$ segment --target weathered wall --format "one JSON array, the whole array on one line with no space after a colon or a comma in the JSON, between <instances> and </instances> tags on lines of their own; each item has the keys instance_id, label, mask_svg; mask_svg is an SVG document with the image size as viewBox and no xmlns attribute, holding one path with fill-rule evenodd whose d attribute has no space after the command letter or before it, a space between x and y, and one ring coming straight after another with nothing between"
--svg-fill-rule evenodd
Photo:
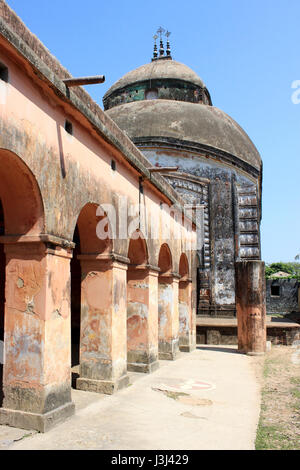
<instances>
[{"instance_id":1,"label":"weathered wall","mask_svg":"<svg viewBox=\"0 0 300 470\"><path fill-rule=\"evenodd\" d=\"M0 423L43 431L74 412L74 405L71 401L71 288L70 263L73 253L78 262L73 280L77 289L81 272L81 299L80 378L76 381L79 389L110 393L128 384L127 368L131 353L135 362L148 363L150 373L158 364L158 268L160 247L167 242L172 260L173 275L178 277L180 258L184 252L189 266L193 266L193 253L190 244L195 238L194 225L182 221L183 201L160 175L150 175L151 164L83 90L69 91L61 80L69 75L5 4L0 0L0 62L8 68L8 80L0 80L0 195L4 216L0 215L1 242L5 245L6 261L2 255L0 270L5 273L5 320L4 408L0 408ZM130 235L138 231L144 236L147 255L140 278L140 267L136 267L130 255ZM101 219L96 213L98 205L107 210L110 228L115 225L116 233L108 244L96 237L96 228ZM133 325L130 306L143 305L146 310L146 325L141 325L142 316L135 316ZM72 133L65 129L66 119L72 124ZM79 311L72 324L78 328ZM122 224L129 228L123 234L119 230ZM171 229L167 237L164 231L165 225ZM132 270L127 279L128 264ZM172 214L167 208L175 205ZM127 333L127 312L130 319Z\"/></svg>"},{"instance_id":2,"label":"weathered wall","mask_svg":"<svg viewBox=\"0 0 300 470\"><path fill-rule=\"evenodd\" d=\"M266 282L266 306L268 314L277 313L285 314L299 311L298 294L299 282L294 279L267 279ZM278 287L279 295L272 295L272 286Z\"/></svg>"},{"instance_id":3,"label":"weathered wall","mask_svg":"<svg viewBox=\"0 0 300 470\"><path fill-rule=\"evenodd\" d=\"M167 79L163 80L159 80L143 81L123 88L123 90L118 90L103 100L105 110L106 110L124 103L128 103L134 101L139 101L147 99L147 91L151 90L155 92L158 99L170 99L174 100L209 104L210 100L205 89L188 82L184 82L183 80Z\"/></svg>"},{"instance_id":4,"label":"weathered wall","mask_svg":"<svg viewBox=\"0 0 300 470\"><path fill-rule=\"evenodd\" d=\"M81 115L68 106L59 102L45 85L37 80L35 84L29 75L24 76L14 62L9 60L7 56L0 53L0 61L5 62L9 69L9 83L0 82L2 90L2 105L0 111L0 148L9 150L22 159L36 178L41 193L44 210L44 232L72 241L76 222L81 210L87 203L102 204L110 204L115 207L118 223L120 198L127 198L127 204L138 205L140 199L139 192L139 174L122 159L122 154L99 138ZM158 234L161 238L161 226L165 221L174 227L178 222L159 208L160 202L167 202L167 198L145 181L142 202L158 222ZM151 263L156 265L160 246L163 240L151 240L149 250ZM128 237L115 240L114 250L123 256L127 256L128 246ZM174 268L178 267L180 244L178 240L173 240L171 249L174 255ZM128 217L127 221L133 232L137 227L138 223L136 214ZM73 136L69 135L63 127L67 118L73 122ZM113 171L110 164L113 157L117 162L117 170ZM150 220L147 218L146 224L150 234ZM110 189L118 187L118 193ZM174 250L178 253L176 257Z\"/></svg>"},{"instance_id":5,"label":"weathered wall","mask_svg":"<svg viewBox=\"0 0 300 470\"><path fill-rule=\"evenodd\" d=\"M236 259L258 259L260 255L260 239L259 235L260 213L258 195L259 191L257 179L241 169L227 165L212 155L193 152L182 149L168 148L149 141L147 147L140 145L141 149L146 157L154 164L158 164L162 166L179 166L179 172L167 175L167 180L188 204L203 204L203 247L198 253L200 264L199 271L201 295L199 299L198 312L205 315L231 316L235 314L235 274L234 263Z\"/></svg>"}]
</instances>

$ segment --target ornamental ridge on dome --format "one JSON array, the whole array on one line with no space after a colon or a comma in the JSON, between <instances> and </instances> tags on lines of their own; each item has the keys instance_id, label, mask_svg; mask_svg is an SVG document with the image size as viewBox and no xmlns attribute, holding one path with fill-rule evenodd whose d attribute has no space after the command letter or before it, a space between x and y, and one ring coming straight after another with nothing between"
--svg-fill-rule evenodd
<instances>
[{"instance_id":1,"label":"ornamental ridge on dome","mask_svg":"<svg viewBox=\"0 0 300 470\"><path fill-rule=\"evenodd\" d=\"M171 32L168 31L161 27L157 29L157 34L153 35L154 43L154 48L152 61L154 61L160 59L172 59L169 38ZM167 38L166 49L166 55L165 52L163 38L163 34ZM157 44L156 42L159 37L160 40L159 53L158 55Z\"/></svg>"}]
</instances>

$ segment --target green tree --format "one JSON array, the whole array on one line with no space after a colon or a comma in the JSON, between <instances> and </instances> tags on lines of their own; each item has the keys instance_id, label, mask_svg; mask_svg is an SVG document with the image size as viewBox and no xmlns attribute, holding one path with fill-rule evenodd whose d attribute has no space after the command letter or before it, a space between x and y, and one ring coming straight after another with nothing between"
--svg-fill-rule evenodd
<instances>
[{"instance_id":1,"label":"green tree","mask_svg":"<svg viewBox=\"0 0 300 470\"><path fill-rule=\"evenodd\" d=\"M266 264L265 270L266 278L270 278L273 275L280 271L288 274L290 279L291 278L296 278L300 280L300 263L298 262L274 262L276 263Z\"/></svg>"}]
</instances>

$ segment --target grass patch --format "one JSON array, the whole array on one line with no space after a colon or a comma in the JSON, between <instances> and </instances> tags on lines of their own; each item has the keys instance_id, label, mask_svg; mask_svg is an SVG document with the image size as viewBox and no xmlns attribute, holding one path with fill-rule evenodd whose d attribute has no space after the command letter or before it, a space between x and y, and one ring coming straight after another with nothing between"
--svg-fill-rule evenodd
<instances>
[{"instance_id":1,"label":"grass patch","mask_svg":"<svg viewBox=\"0 0 300 470\"><path fill-rule=\"evenodd\" d=\"M300 377L291 377L290 382L293 384L299 385L300 387Z\"/></svg>"},{"instance_id":2,"label":"grass patch","mask_svg":"<svg viewBox=\"0 0 300 470\"><path fill-rule=\"evenodd\" d=\"M262 371L261 384L261 409L255 445L256 450L300 450L300 366L293 363L291 358L294 351L291 347L283 346L275 346L266 354Z\"/></svg>"},{"instance_id":3,"label":"grass patch","mask_svg":"<svg viewBox=\"0 0 300 470\"><path fill-rule=\"evenodd\" d=\"M292 394L294 397L295 398L299 400L300 400L300 389L294 388L296 389L293 389L291 390Z\"/></svg>"},{"instance_id":4,"label":"grass patch","mask_svg":"<svg viewBox=\"0 0 300 470\"><path fill-rule=\"evenodd\" d=\"M280 450L293 450L293 443L289 440L289 436L285 434L284 429L279 427L273 426L267 426L260 423L257 434L256 441L256 450L274 450L278 449L278 445L280 442Z\"/></svg>"}]
</instances>

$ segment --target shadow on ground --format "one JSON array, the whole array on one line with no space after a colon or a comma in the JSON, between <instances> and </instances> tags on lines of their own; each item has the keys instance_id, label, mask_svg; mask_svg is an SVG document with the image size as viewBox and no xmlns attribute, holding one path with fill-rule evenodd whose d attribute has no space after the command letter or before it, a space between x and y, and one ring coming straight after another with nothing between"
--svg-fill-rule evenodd
<instances>
[{"instance_id":1,"label":"shadow on ground","mask_svg":"<svg viewBox=\"0 0 300 470\"><path fill-rule=\"evenodd\" d=\"M230 347L226 348L221 346L220 347L216 345L217 346L206 346L202 345L204 346L197 346L196 350L214 351L219 352L223 352L233 354L239 354L238 350Z\"/></svg>"}]
</instances>

